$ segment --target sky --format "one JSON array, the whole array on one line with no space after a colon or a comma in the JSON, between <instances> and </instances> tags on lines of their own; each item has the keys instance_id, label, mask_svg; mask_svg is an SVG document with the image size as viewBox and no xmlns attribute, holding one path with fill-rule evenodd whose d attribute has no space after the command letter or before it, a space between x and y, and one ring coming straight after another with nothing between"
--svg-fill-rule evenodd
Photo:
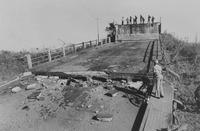
<instances>
[{"instance_id":1,"label":"sky","mask_svg":"<svg viewBox=\"0 0 200 131\"><path fill-rule=\"evenodd\" d=\"M100 38L105 38L106 36L105 27L111 22L121 23L122 16L126 17L143 15L147 19L148 14L155 17L155 21L160 21L161 16L162 28L162 32L166 31L175 35L176 37L184 39L188 37L190 42L194 42L197 35L200 40L200 7L199 9L200 1L198 0L127 0L0 0L0 50L8 50L13 51L30 50L36 48L61 47L63 44L61 40L67 44L76 43L97 39L97 17L99 20L99 30Z\"/></svg>"}]
</instances>

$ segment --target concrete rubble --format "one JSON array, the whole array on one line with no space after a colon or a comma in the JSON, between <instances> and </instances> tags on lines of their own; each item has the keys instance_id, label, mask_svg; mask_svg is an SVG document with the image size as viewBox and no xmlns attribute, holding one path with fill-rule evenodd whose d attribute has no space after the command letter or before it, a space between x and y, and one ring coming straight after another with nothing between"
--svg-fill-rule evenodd
<instances>
[{"instance_id":1,"label":"concrete rubble","mask_svg":"<svg viewBox=\"0 0 200 131\"><path fill-rule=\"evenodd\" d=\"M36 84L34 83L35 84L31 84L26 87L26 90L28 90L36 88Z\"/></svg>"},{"instance_id":2,"label":"concrete rubble","mask_svg":"<svg viewBox=\"0 0 200 131\"><path fill-rule=\"evenodd\" d=\"M91 113L96 114L95 118L99 121L108 122L113 119L113 114L107 113L99 113L107 109L104 103L98 103L100 102L104 102L109 99L112 99L109 97L114 97L118 95L120 91L118 89L127 87L127 80L117 80L107 79L104 73L97 73L97 76L93 77L91 74L95 75L95 72L87 73L88 72L83 72L87 79L79 75L80 71L77 75L65 75L61 77L59 76L49 76L37 75L30 73L24 73L25 78L22 77L20 82L23 81L22 85L26 88L22 88L19 86L10 89L14 94L22 90L29 93L27 100L23 100L21 109L27 111L32 110L31 103L35 104L38 102L44 103L40 105L39 111L40 115L44 120L50 119L48 118L56 117L56 110L61 109L66 110L71 107L77 111L82 111L84 110ZM134 83L129 81L128 86L133 87L141 86L141 82ZM90 101L95 97L91 95L94 94L98 97L98 101ZM55 108L50 106L53 102L55 104ZM48 101L48 104L43 104Z\"/></svg>"},{"instance_id":3,"label":"concrete rubble","mask_svg":"<svg viewBox=\"0 0 200 131\"><path fill-rule=\"evenodd\" d=\"M107 113L99 113L96 115L96 119L100 121L107 122L111 121L113 118L113 114Z\"/></svg>"},{"instance_id":4,"label":"concrete rubble","mask_svg":"<svg viewBox=\"0 0 200 131\"><path fill-rule=\"evenodd\" d=\"M14 93L16 93L22 90L21 89L18 85L17 87L12 88L12 90L10 90Z\"/></svg>"}]
</instances>

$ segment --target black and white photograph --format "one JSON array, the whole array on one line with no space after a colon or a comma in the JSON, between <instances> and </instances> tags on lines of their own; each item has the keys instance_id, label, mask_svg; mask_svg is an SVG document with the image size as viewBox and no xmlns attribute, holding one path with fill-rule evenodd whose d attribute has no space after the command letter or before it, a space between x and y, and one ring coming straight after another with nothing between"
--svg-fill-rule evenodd
<instances>
[{"instance_id":1,"label":"black and white photograph","mask_svg":"<svg viewBox=\"0 0 200 131\"><path fill-rule=\"evenodd\" d=\"M200 14L200 0L195 0L190 1L188 0L0 0L0 131L200 131Z\"/></svg>"}]
</instances>

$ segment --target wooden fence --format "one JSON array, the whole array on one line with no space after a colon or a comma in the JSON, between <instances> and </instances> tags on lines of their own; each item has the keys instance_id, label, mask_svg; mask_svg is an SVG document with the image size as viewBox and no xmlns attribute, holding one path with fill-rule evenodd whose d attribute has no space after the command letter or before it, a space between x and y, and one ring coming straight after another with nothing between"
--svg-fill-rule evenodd
<instances>
[{"instance_id":1,"label":"wooden fence","mask_svg":"<svg viewBox=\"0 0 200 131\"><path fill-rule=\"evenodd\" d=\"M109 36L108 38L102 39L99 40L99 44L97 41L98 40L89 41L76 44L75 44L68 46L63 47L51 50L49 49L45 52L34 54L26 54L28 68L30 69L37 65L42 64L48 62L50 62L59 58L64 57L69 54L75 53L85 49L104 44L112 42L111 41Z\"/></svg>"}]
</instances>

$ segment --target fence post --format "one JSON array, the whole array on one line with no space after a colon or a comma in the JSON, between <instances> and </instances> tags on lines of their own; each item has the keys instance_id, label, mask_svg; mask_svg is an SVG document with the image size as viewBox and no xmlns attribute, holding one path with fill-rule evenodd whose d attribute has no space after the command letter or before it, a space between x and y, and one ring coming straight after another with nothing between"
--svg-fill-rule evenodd
<instances>
[{"instance_id":1,"label":"fence post","mask_svg":"<svg viewBox=\"0 0 200 131\"><path fill-rule=\"evenodd\" d=\"M108 37L109 41L110 44L111 42L111 37Z\"/></svg>"},{"instance_id":2,"label":"fence post","mask_svg":"<svg viewBox=\"0 0 200 131\"><path fill-rule=\"evenodd\" d=\"M51 56L51 52L49 48L48 49L48 55L49 61L50 63L52 59Z\"/></svg>"},{"instance_id":3,"label":"fence post","mask_svg":"<svg viewBox=\"0 0 200 131\"><path fill-rule=\"evenodd\" d=\"M82 48L83 50L85 46L83 45L86 43L82 42Z\"/></svg>"},{"instance_id":4,"label":"fence post","mask_svg":"<svg viewBox=\"0 0 200 131\"><path fill-rule=\"evenodd\" d=\"M90 40L90 47L92 47L92 42Z\"/></svg>"},{"instance_id":5,"label":"fence post","mask_svg":"<svg viewBox=\"0 0 200 131\"><path fill-rule=\"evenodd\" d=\"M99 40L98 46L99 45L101 45L102 40Z\"/></svg>"},{"instance_id":6,"label":"fence post","mask_svg":"<svg viewBox=\"0 0 200 131\"><path fill-rule=\"evenodd\" d=\"M63 57L67 56L66 55L65 51L65 47L64 45L62 49L63 51Z\"/></svg>"},{"instance_id":7,"label":"fence post","mask_svg":"<svg viewBox=\"0 0 200 131\"><path fill-rule=\"evenodd\" d=\"M73 46L73 52L76 53L76 48L74 43Z\"/></svg>"},{"instance_id":8,"label":"fence post","mask_svg":"<svg viewBox=\"0 0 200 131\"><path fill-rule=\"evenodd\" d=\"M26 56L27 60L28 68L31 69L32 67L31 55L29 54L24 55Z\"/></svg>"}]
</instances>

